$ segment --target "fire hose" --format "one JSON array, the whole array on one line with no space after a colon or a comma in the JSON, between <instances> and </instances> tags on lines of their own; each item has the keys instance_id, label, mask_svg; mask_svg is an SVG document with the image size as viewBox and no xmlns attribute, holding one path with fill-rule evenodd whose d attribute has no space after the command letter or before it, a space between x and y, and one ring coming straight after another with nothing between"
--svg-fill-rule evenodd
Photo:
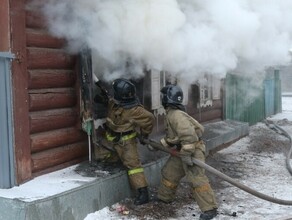
<instances>
[{"instance_id":1,"label":"fire hose","mask_svg":"<svg viewBox=\"0 0 292 220\"><path fill-rule=\"evenodd\" d=\"M242 184L228 176L224 174L210 166L201 161L194 158L192 158L192 162L196 165L197 165L203 168L213 174L217 176L231 184L248 193L264 200L274 203L282 205L292 205L292 201L290 200L284 200L275 198L259 192ZM173 154L173 150L169 148L167 148L163 146L159 143L153 140L149 139L143 139L144 143L148 144L149 145L158 150L159 150L163 151L172 155L180 157L182 154L178 152L176 155Z\"/></svg>"},{"instance_id":2,"label":"fire hose","mask_svg":"<svg viewBox=\"0 0 292 220\"><path fill-rule=\"evenodd\" d=\"M278 133L283 135L289 139L290 145L290 149L286 157L286 166L291 175L292 175L292 170L290 162L292 151L292 143L291 136L282 128L277 125L273 122L272 122L265 120L265 124L271 129L277 132Z\"/></svg>"}]
</instances>

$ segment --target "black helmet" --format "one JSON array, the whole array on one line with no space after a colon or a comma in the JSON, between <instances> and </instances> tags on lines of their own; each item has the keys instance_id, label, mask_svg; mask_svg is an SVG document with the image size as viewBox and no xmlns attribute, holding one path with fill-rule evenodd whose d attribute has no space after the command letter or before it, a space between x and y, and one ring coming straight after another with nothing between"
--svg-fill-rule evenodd
<instances>
[{"instance_id":1,"label":"black helmet","mask_svg":"<svg viewBox=\"0 0 292 220\"><path fill-rule=\"evenodd\" d=\"M170 105L179 106L177 105L182 105L183 99L183 92L181 88L179 86L175 85L167 85L161 89L162 97L162 104L164 107Z\"/></svg>"},{"instance_id":2,"label":"black helmet","mask_svg":"<svg viewBox=\"0 0 292 220\"><path fill-rule=\"evenodd\" d=\"M126 79L117 79L113 81L112 85L114 92L114 99L119 102L128 103L126 102L131 102L136 99L136 89L135 85L128 80Z\"/></svg>"}]
</instances>

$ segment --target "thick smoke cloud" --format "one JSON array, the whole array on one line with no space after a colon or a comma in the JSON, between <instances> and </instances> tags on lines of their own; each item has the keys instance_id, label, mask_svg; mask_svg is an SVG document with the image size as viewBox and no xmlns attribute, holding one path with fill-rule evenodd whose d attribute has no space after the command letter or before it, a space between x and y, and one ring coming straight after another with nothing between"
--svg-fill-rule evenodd
<instances>
[{"instance_id":1,"label":"thick smoke cloud","mask_svg":"<svg viewBox=\"0 0 292 220\"><path fill-rule=\"evenodd\" d=\"M82 46L89 46L99 59L97 64L103 73L107 73L108 79L124 74L127 68L137 77L142 76L144 68L149 69L164 70L179 75L190 82L198 79L201 74L210 73L223 77L227 72L231 71L242 74L248 74L252 75L263 70L269 66L289 64L291 58L288 51L292 46L292 1L288 0L81 0L49 0L43 7L49 26L50 31L53 35L68 39L68 48L73 52L77 52ZM129 64L128 68L125 63Z\"/></svg>"}]
</instances>

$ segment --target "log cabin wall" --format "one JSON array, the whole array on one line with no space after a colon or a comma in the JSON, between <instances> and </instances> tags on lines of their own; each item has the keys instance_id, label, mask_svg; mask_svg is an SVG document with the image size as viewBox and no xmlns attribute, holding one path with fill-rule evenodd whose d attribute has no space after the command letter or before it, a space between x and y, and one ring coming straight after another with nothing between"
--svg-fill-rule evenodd
<instances>
[{"instance_id":1,"label":"log cabin wall","mask_svg":"<svg viewBox=\"0 0 292 220\"><path fill-rule=\"evenodd\" d=\"M41 15L31 11L26 11L26 35L27 57L28 63L27 67L28 75L29 113L31 154L32 166L32 175L36 175L70 165L81 161L87 154L87 140L85 134L78 125L80 123L79 116L79 103L78 99L79 89L77 82L78 76L76 64L76 57L70 55L63 49L65 43L63 40L55 38L49 35L45 27L45 23Z\"/></svg>"},{"instance_id":2,"label":"log cabin wall","mask_svg":"<svg viewBox=\"0 0 292 220\"><path fill-rule=\"evenodd\" d=\"M16 55L16 59L12 64L14 94L15 146L17 179L19 184L26 180L38 175L50 172L79 162L87 158L88 150L87 143L87 139L84 132L80 130L79 103L79 94L77 66L77 62L76 57L67 53L64 49L65 41L52 37L47 32L44 20L40 13L25 10L25 1L11 1L11 22L12 50Z\"/></svg>"}]
</instances>

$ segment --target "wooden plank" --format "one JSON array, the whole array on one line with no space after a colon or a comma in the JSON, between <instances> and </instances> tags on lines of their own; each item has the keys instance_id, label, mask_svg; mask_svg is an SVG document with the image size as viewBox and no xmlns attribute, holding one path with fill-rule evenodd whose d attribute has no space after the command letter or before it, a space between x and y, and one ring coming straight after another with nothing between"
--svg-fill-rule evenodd
<instances>
[{"instance_id":1,"label":"wooden plank","mask_svg":"<svg viewBox=\"0 0 292 220\"><path fill-rule=\"evenodd\" d=\"M76 112L79 117L81 114L81 105L82 101L80 89L81 87L80 80L81 80L78 74L79 74L79 69L81 64L80 63L80 59L76 59L76 62L74 70L75 77L76 79L74 87L77 92L78 90L77 95L77 105ZM82 125L81 123L77 123L75 127L78 129L82 129Z\"/></svg>"},{"instance_id":2,"label":"wooden plank","mask_svg":"<svg viewBox=\"0 0 292 220\"><path fill-rule=\"evenodd\" d=\"M75 73L71 70L29 70L29 88L32 89L53 88L66 87L70 87L74 85L76 78Z\"/></svg>"},{"instance_id":3,"label":"wooden plank","mask_svg":"<svg viewBox=\"0 0 292 220\"><path fill-rule=\"evenodd\" d=\"M46 22L44 16L43 17L40 10L26 10L25 19L26 23L26 27L30 28L45 29L46 29Z\"/></svg>"},{"instance_id":4,"label":"wooden plank","mask_svg":"<svg viewBox=\"0 0 292 220\"><path fill-rule=\"evenodd\" d=\"M71 107L76 105L76 101L77 99L75 90L72 88L59 88L55 89L50 89L30 90L29 93L29 101L30 111L36 111L52 109L57 108L62 108Z\"/></svg>"},{"instance_id":5,"label":"wooden plank","mask_svg":"<svg viewBox=\"0 0 292 220\"><path fill-rule=\"evenodd\" d=\"M27 50L28 68L31 69L71 69L74 67L75 61L75 57L71 56L64 51L65 50L57 49L36 48L28 48Z\"/></svg>"},{"instance_id":6,"label":"wooden plank","mask_svg":"<svg viewBox=\"0 0 292 220\"><path fill-rule=\"evenodd\" d=\"M31 123L30 132L31 134L41 132L68 127L74 126L77 122L78 116L77 118L76 109L72 108L67 108L65 109L60 109L43 111L35 112L30 113L30 125Z\"/></svg>"},{"instance_id":7,"label":"wooden plank","mask_svg":"<svg viewBox=\"0 0 292 220\"><path fill-rule=\"evenodd\" d=\"M82 130L78 130L74 127L69 127L71 128L67 128L55 130L47 132L39 133L31 135L30 140L31 138L31 149L32 153L38 152L52 148L74 143L74 142L78 142L82 140L86 140L87 136L86 135Z\"/></svg>"},{"instance_id":8,"label":"wooden plank","mask_svg":"<svg viewBox=\"0 0 292 220\"><path fill-rule=\"evenodd\" d=\"M12 71L13 97L13 101L14 129L14 135L16 171L17 179L17 185L31 178L31 162L30 145L29 132L28 93L27 89L28 85L27 62L26 49L25 26L25 5L23 1L9 1L10 5L11 13L11 23L11 50L16 56L12 63Z\"/></svg>"},{"instance_id":9,"label":"wooden plank","mask_svg":"<svg viewBox=\"0 0 292 220\"><path fill-rule=\"evenodd\" d=\"M76 143L69 145L63 146L61 147L48 150L33 154L32 157L32 170L33 172L37 172L66 162L82 157L88 154L88 150L87 143L86 141L82 142Z\"/></svg>"},{"instance_id":10,"label":"wooden plank","mask_svg":"<svg viewBox=\"0 0 292 220\"><path fill-rule=\"evenodd\" d=\"M50 35L45 31L41 30L29 29L29 27L26 31L27 46L30 47L34 47L53 48L61 48L64 46L65 40L56 38Z\"/></svg>"},{"instance_id":11,"label":"wooden plank","mask_svg":"<svg viewBox=\"0 0 292 220\"><path fill-rule=\"evenodd\" d=\"M0 51L8 52L10 49L10 34L9 27L10 29L9 23L10 19L9 18L9 0L0 0L0 13L1 17L0 22L1 31L0 44Z\"/></svg>"}]
</instances>

